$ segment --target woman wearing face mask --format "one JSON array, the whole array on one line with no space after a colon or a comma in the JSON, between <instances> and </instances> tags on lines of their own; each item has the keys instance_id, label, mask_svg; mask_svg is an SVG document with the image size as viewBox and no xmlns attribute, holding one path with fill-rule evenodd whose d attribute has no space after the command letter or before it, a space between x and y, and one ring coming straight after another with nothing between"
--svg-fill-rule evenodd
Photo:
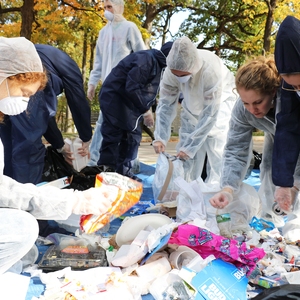
<instances>
[{"instance_id":1,"label":"woman wearing face mask","mask_svg":"<svg viewBox=\"0 0 300 300\"><path fill-rule=\"evenodd\" d=\"M106 77L117 64L130 53L146 49L142 36L137 26L132 22L126 20L123 15L124 9L124 0L104 0L104 7L105 10L104 15L108 22L100 31L97 39L95 60L94 65L89 78L87 95L90 100L94 99L96 87L101 79L102 84ZM100 112L96 125L90 148L91 159L88 165L93 166L97 165L100 156L99 152L101 147L102 137L100 130L102 122L102 113Z\"/></svg>"},{"instance_id":2,"label":"woman wearing face mask","mask_svg":"<svg viewBox=\"0 0 300 300\"><path fill-rule=\"evenodd\" d=\"M33 246L38 234L38 225L36 219L65 220L73 213L78 214L102 214L107 212L110 202L99 189L92 188L82 192L71 190L63 190L53 187L46 186L37 187L32 184L21 184L7 176L3 175L4 159L3 146L0 139L0 261L0 274L6 271L15 263L23 257ZM8 38L0 37L0 121L3 121L4 114L13 115L19 114L27 109L28 98L44 87L47 81L47 77L38 54L33 44L24 38Z\"/></svg>"},{"instance_id":3,"label":"woman wearing face mask","mask_svg":"<svg viewBox=\"0 0 300 300\"><path fill-rule=\"evenodd\" d=\"M221 160L226 138L231 111L238 96L233 92L234 86L234 76L224 64L220 58L211 52L206 50L198 50L192 42L186 37L182 37L175 41L167 58L167 67L164 73L161 83L158 105L156 113L155 138L153 145L156 153L164 152L171 133L171 125L177 112L179 94L182 93L184 99L181 104L181 126L179 134L179 142L177 145L177 156L184 161L185 176L187 181L191 181L196 179L201 175L206 155L207 153L207 175L206 182L218 184L221 171Z\"/></svg>"},{"instance_id":4,"label":"woman wearing face mask","mask_svg":"<svg viewBox=\"0 0 300 300\"><path fill-rule=\"evenodd\" d=\"M252 156L252 133L255 128L262 130L264 133L264 145L262 159L260 166L260 173L261 185L258 192L260 198L262 202L262 216L270 218L278 227L283 225L283 218L276 215L273 211L275 186L272 182L272 157L275 129L275 115L280 109L280 78L273 58L258 57L249 61L239 68L236 75L236 88L240 96L232 112L226 146L225 145L221 181L220 180L222 190L210 199L210 203L216 208L224 208L230 203L234 208L234 202L239 200L235 197L245 176L249 162ZM298 171L300 164L298 160ZM298 187L294 187L295 192Z\"/></svg>"}]
</instances>

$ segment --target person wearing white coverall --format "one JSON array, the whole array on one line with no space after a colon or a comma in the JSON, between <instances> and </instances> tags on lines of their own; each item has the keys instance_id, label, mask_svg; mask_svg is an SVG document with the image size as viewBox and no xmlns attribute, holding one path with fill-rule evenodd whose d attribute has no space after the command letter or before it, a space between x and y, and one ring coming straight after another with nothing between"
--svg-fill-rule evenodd
<instances>
[{"instance_id":1,"label":"person wearing white coverall","mask_svg":"<svg viewBox=\"0 0 300 300\"><path fill-rule=\"evenodd\" d=\"M236 103L232 112L227 141L224 152L222 174L220 183L222 190L210 199L210 203L216 208L223 209L232 202L239 191L247 170L252 154L252 133L255 128L264 131L264 143L262 159L260 166L260 176L261 184L258 193L260 199L262 203L262 217L271 220L275 225L279 227L284 225L284 219L273 212L275 186L272 181L272 156L276 126L275 121L275 116L280 110L280 93L281 79L278 73L273 57L258 57L249 61L239 68L236 75L236 87L240 97ZM300 185L300 162L298 158L297 168L294 176L295 194Z\"/></svg>"},{"instance_id":2,"label":"person wearing white coverall","mask_svg":"<svg viewBox=\"0 0 300 300\"><path fill-rule=\"evenodd\" d=\"M101 79L102 84L106 77L117 64L130 53L146 49L142 36L137 26L132 22L126 20L123 15L124 9L124 0L104 0L104 7L105 10L104 15L108 22L100 31L97 41L96 48L96 53L94 65L89 78L87 95L90 100L94 99L96 87ZM102 139L100 128L103 120L101 111L100 111L90 146L90 160L88 164L90 166L96 166L100 156L100 150Z\"/></svg>"},{"instance_id":3,"label":"person wearing white coverall","mask_svg":"<svg viewBox=\"0 0 300 300\"><path fill-rule=\"evenodd\" d=\"M218 184L221 172L221 162L223 150L226 140L227 131L232 108L237 98L233 90L235 86L234 81L234 76L224 64L220 58L210 51L197 49L188 37L183 37L174 41L172 48L167 58L167 67L165 71L161 82L159 98L156 114L156 121L153 145L156 153L164 152L171 133L171 125L177 112L179 94L182 93L184 99L181 104L181 127L179 133L179 141L176 148L177 152L177 157L184 160L185 180L189 182L198 178L201 174L203 169L205 157L207 153L207 175L206 182Z\"/></svg>"},{"instance_id":4,"label":"person wearing white coverall","mask_svg":"<svg viewBox=\"0 0 300 300\"><path fill-rule=\"evenodd\" d=\"M53 220L65 220L72 214L96 214L100 215L108 211L110 201L104 195L102 189L96 188L92 188L82 192L70 189L63 190L50 186L38 187L30 183L22 184L7 176L3 175L4 161L3 145L0 139L0 261L0 275L6 271L29 252L38 236L38 224L36 219ZM0 37L0 122L3 122L4 114L9 115L16 115L21 113L26 110L30 96L45 87L47 81L47 77L46 73L43 69L42 63L33 43L23 37L15 38L10 38Z\"/></svg>"}]
</instances>

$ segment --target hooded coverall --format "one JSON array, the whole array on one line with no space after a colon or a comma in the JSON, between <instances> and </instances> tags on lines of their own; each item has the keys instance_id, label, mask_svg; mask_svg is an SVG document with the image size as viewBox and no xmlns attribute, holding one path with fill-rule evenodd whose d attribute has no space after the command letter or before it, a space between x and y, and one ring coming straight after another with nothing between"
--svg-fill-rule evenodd
<instances>
[{"instance_id":1,"label":"hooded coverall","mask_svg":"<svg viewBox=\"0 0 300 300\"><path fill-rule=\"evenodd\" d=\"M142 137L140 124L143 120L143 114L151 108L156 101L157 94L163 69L166 67L166 57L170 50L172 43L168 42L162 47L161 51L154 49L135 52L126 57L113 69L104 82L99 95L99 100L103 115L103 123L101 129L103 138L98 165L104 165L109 166L121 174L130 176L131 160L137 157L138 148Z\"/></svg>"},{"instance_id":2,"label":"hooded coverall","mask_svg":"<svg viewBox=\"0 0 300 300\"><path fill-rule=\"evenodd\" d=\"M237 98L237 94L233 92L235 85L234 76L224 64L220 58L210 51L202 50L198 50L186 36L175 41L167 58L167 67L165 71L161 82L158 106L156 111L155 140L153 143L155 148L155 142L159 141L166 145L170 137L171 129L171 125L176 115L180 93L182 93L184 99L181 104L181 126L179 134L179 141L176 148L178 152L183 150L190 158L184 162L185 178L188 182L196 179L201 175L206 155L207 153L207 175L206 182L219 183L221 172L221 163L224 145L225 145L231 112L233 106ZM185 83L181 83L171 71L171 69L188 72L192 74L191 78Z\"/></svg>"},{"instance_id":3,"label":"hooded coverall","mask_svg":"<svg viewBox=\"0 0 300 300\"><path fill-rule=\"evenodd\" d=\"M146 49L141 33L135 23L128 21L123 17L124 6L121 1L115 0L111 1L114 12L114 17L113 21L110 21L100 30L96 46L96 52L94 65L90 75L89 82L88 84L96 87L99 81L103 83L106 77L117 64L130 53ZM101 130L102 118L102 114L100 110L90 147L91 158L88 164L90 166L96 166L99 159L99 152L102 140ZM100 105L100 109L102 109L101 104Z\"/></svg>"}]
</instances>

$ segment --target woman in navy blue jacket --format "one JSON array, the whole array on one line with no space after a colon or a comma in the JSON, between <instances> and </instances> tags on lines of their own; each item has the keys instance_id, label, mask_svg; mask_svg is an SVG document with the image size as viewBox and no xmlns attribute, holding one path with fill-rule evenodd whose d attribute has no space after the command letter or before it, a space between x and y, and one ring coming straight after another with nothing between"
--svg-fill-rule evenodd
<instances>
[{"instance_id":1,"label":"woman in navy blue jacket","mask_svg":"<svg viewBox=\"0 0 300 300\"><path fill-rule=\"evenodd\" d=\"M27 110L20 115L12 116L6 116L5 123L0 125L0 134L5 150L5 163L4 174L22 183L32 183L36 184L41 182L44 165L45 153L45 147L42 143L41 139L43 135L50 144L56 149L65 150L64 141L61 133L57 126L54 116L56 114L57 102L57 96L64 91L76 128L83 143L83 154L88 155L88 150L89 142L92 136L91 117L90 107L84 91L82 75L78 66L74 60L66 53L52 46L36 44L35 47L48 74L48 82L46 88L42 91L37 93L30 99Z\"/></svg>"},{"instance_id":2,"label":"woman in navy blue jacket","mask_svg":"<svg viewBox=\"0 0 300 300\"><path fill-rule=\"evenodd\" d=\"M122 60L118 64L107 77L104 82L99 95L99 100L100 106L103 116L103 122L101 128L103 139L100 151L100 157L98 165L103 167L103 170L111 170L132 178L137 179L131 172L131 161L137 157L138 149L141 139L141 123L144 119L144 124L150 127L154 125L151 109L151 106L155 103L163 70L166 66L166 58L172 46L172 42L168 42L162 46L161 50L154 49L139 51L131 54Z\"/></svg>"}]
</instances>

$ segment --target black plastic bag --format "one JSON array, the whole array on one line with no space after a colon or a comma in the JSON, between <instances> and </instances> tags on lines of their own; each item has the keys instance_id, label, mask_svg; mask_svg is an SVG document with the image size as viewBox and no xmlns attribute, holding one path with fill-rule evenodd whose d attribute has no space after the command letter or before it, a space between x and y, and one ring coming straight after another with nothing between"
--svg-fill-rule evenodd
<instances>
[{"instance_id":1,"label":"black plastic bag","mask_svg":"<svg viewBox=\"0 0 300 300\"><path fill-rule=\"evenodd\" d=\"M85 190L91 187L94 187L95 180L84 174L75 170L71 165L66 162L62 154L58 152L52 146L48 146L46 150L45 159L44 170L42 176L42 180L48 182L67 176L69 178L70 184L69 188L80 190Z\"/></svg>"},{"instance_id":2,"label":"black plastic bag","mask_svg":"<svg viewBox=\"0 0 300 300\"><path fill-rule=\"evenodd\" d=\"M285 284L287 285L283 285L276 287L270 288L265 290L261 293L252 299L253 300L276 300L295 299L300 299L300 285L296 284Z\"/></svg>"},{"instance_id":3,"label":"black plastic bag","mask_svg":"<svg viewBox=\"0 0 300 300\"><path fill-rule=\"evenodd\" d=\"M253 150L254 164L253 169L259 169L260 167L260 166L262 159L262 153L258 153L257 151Z\"/></svg>"}]
</instances>

